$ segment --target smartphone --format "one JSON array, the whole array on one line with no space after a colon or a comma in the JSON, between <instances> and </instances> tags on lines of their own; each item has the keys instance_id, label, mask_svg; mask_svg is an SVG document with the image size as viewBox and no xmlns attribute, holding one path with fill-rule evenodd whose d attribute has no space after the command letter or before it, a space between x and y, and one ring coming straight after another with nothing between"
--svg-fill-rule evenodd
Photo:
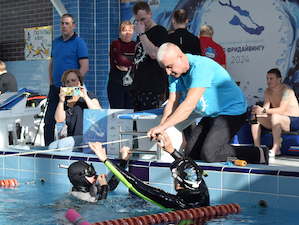
<instances>
[{"instance_id":1,"label":"smartphone","mask_svg":"<svg viewBox=\"0 0 299 225\"><path fill-rule=\"evenodd\" d=\"M80 87L62 87L62 89L65 93L67 97L68 96L80 95Z\"/></svg>"}]
</instances>

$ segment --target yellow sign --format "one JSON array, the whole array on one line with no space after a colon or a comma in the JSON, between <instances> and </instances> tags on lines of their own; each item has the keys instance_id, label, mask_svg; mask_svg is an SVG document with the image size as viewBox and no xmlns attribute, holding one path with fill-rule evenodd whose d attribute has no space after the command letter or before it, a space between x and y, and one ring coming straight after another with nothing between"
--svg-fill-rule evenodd
<instances>
[{"instance_id":1,"label":"yellow sign","mask_svg":"<svg viewBox=\"0 0 299 225\"><path fill-rule=\"evenodd\" d=\"M30 28L24 29L25 33L25 47L24 45L25 53L25 59L28 60L37 60L48 59L51 57L52 41L52 26L43 26L45 27L40 27Z\"/></svg>"}]
</instances>

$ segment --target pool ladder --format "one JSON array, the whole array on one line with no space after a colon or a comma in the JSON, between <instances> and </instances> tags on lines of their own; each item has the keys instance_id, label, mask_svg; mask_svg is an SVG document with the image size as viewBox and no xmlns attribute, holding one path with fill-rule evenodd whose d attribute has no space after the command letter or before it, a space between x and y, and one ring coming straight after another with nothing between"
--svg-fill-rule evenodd
<instances>
[{"instance_id":1,"label":"pool ladder","mask_svg":"<svg viewBox=\"0 0 299 225\"><path fill-rule=\"evenodd\" d=\"M161 158L161 150L158 144L156 144L157 148L157 150L156 151L146 150L142 150L138 148L133 148L129 151L132 153L139 154L145 154L156 155L156 157L159 161ZM142 136L147 135L147 132L128 131L123 131L121 130L121 126L119 126L119 140L121 140L123 135L132 135L132 137L135 136ZM119 149L121 149L121 141L119 143ZM138 138L136 139L132 139L134 140L138 140ZM119 155L121 158L120 152Z\"/></svg>"}]
</instances>

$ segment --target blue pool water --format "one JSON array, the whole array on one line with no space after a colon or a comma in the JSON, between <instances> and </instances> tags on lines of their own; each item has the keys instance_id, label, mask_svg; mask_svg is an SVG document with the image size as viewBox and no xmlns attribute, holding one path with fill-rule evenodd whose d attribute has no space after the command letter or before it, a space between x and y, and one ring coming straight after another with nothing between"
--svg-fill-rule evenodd
<instances>
[{"instance_id":1,"label":"blue pool water","mask_svg":"<svg viewBox=\"0 0 299 225\"><path fill-rule=\"evenodd\" d=\"M42 224L71 224L64 216L68 209L73 208L87 220L91 223L122 218L166 212L153 204L147 202L137 197L129 195L126 189L121 189L117 188L114 192L110 192L107 199L95 204L88 203L77 200L73 198L68 194L69 186L60 184L43 183L39 182L28 184L20 184L16 189L0 188L0 224L33 224L37 225ZM296 211L288 210L282 210L270 208L264 208L253 205L241 205L242 210L242 214L234 214L228 215L222 218L212 219L204 224L222 224L226 225L235 224L277 224L292 225L297 223L298 216ZM211 202L211 205L216 205L217 203Z\"/></svg>"}]
</instances>

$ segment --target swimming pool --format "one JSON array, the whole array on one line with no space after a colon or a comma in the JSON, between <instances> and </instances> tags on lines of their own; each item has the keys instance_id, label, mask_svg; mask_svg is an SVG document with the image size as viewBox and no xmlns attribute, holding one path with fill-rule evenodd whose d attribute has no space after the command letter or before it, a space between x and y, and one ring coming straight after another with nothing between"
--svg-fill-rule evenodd
<instances>
[{"instance_id":1,"label":"swimming pool","mask_svg":"<svg viewBox=\"0 0 299 225\"><path fill-rule=\"evenodd\" d=\"M93 155L86 155L78 153L74 153L70 156L60 152L29 154L20 156L0 157L0 179L17 179L19 183L23 183L36 180L36 184L22 184L16 189L0 189L2 201L0 205L0 221L7 221L6 224L33 224L52 224L71 224L63 217L68 209L73 208L91 223L114 219L111 215L116 211L117 218L131 217L137 215L143 215L147 213L158 213L163 211L152 204L146 203L141 200L131 202L126 188L122 183L115 191L110 193L108 199L98 204L86 204L69 198L68 192L71 187L67 177L67 169L59 168L59 164L69 165L76 160L92 161L97 173L108 173L108 169ZM299 171L293 171L288 168L279 168L260 165L249 165L245 167L225 167L219 163L212 164L197 162L210 175L205 179L209 188L212 205L237 202L242 207L242 215L229 215L225 218L214 219L207 223L220 224L245 224L253 223L263 224L272 223L280 224L282 219L284 224L294 224L298 211L299 193ZM137 176L155 186L163 189L171 193L175 193L172 183L171 173L169 169L169 162L138 160L130 160L129 170ZM268 209L255 207L260 199L265 199L269 205ZM11 149L2 149L0 155L6 156L21 151ZM44 183L39 182L41 178L46 179Z\"/></svg>"},{"instance_id":2,"label":"swimming pool","mask_svg":"<svg viewBox=\"0 0 299 225\"><path fill-rule=\"evenodd\" d=\"M27 184L21 184L16 188L0 188L0 194L1 198L0 207L0 218L1 224L37 224L71 224L65 217L65 213L71 208L75 210L91 223L113 220L121 218L140 216L166 212L153 204L147 202L137 197L131 196L123 186L118 187L114 192L109 193L108 199L102 201L96 204L88 203L74 199L68 193L69 189L67 185L59 184L53 184L46 182L39 182ZM214 218L206 222L206 224L280 224L292 225L296 223L295 218L296 212L289 210L283 210L264 208L255 205L241 204L242 214L231 214L224 217ZM212 206L218 203L212 202Z\"/></svg>"},{"instance_id":3,"label":"swimming pool","mask_svg":"<svg viewBox=\"0 0 299 225\"><path fill-rule=\"evenodd\" d=\"M95 204L84 202L76 199L68 194L69 188L67 185L36 182L37 183L25 184L21 184L16 188L0 188L0 194L1 198L0 207L0 224L72 224L65 218L65 214L71 207L81 214L91 222L97 222L103 220L107 220L127 217L145 214L149 212L155 213L162 212L161 209L136 197L134 198L130 197L126 191L120 187L117 191L109 193L109 198L99 203Z\"/></svg>"}]
</instances>

